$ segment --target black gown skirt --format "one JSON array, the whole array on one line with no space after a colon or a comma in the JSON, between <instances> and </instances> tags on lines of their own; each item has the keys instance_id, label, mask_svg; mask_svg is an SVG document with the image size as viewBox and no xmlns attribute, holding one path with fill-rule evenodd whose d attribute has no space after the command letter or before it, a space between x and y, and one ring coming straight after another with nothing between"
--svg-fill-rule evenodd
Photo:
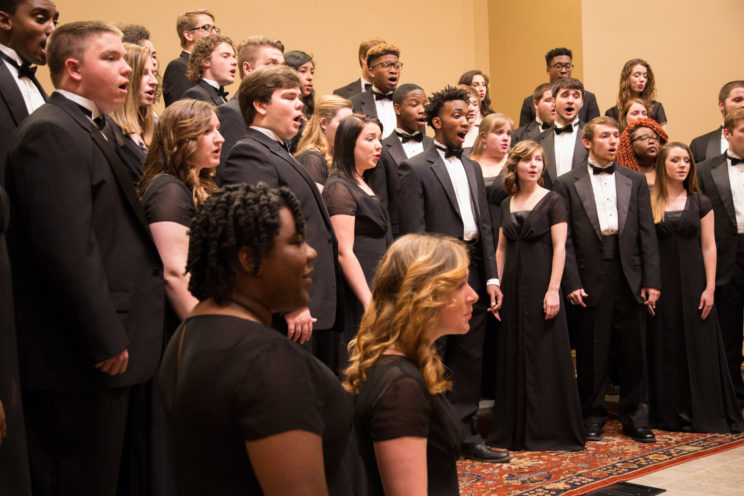
<instances>
[{"instance_id":1,"label":"black gown skirt","mask_svg":"<svg viewBox=\"0 0 744 496\"><path fill-rule=\"evenodd\" d=\"M498 373L496 377L496 399L491 429L487 438L488 445L515 450L579 450L584 448L585 437L577 386L571 356L564 305L553 319L544 320L543 300L549 284L553 257L551 226L566 221L566 211L562 198L554 192L548 192L531 211L510 212L510 197L502 203L502 228L508 244L502 279L503 303L501 314L503 320L499 336Z\"/></svg>"},{"instance_id":2,"label":"black gown skirt","mask_svg":"<svg viewBox=\"0 0 744 496\"><path fill-rule=\"evenodd\" d=\"M689 430L700 432L741 432L744 426L728 370L717 314L715 307L704 321L698 308L701 295L706 285L700 233L700 220L712 209L709 199L700 193L688 195L684 210L666 212L664 220L656 225L661 263L662 291L656 307L656 315L650 322L648 341L652 418L657 428L674 431Z\"/></svg>"}]
</instances>

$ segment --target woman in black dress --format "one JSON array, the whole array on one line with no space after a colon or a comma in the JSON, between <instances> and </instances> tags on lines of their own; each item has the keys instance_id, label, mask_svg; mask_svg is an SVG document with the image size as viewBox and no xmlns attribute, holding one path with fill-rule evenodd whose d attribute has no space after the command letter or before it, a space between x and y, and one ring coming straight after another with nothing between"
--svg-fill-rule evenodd
<instances>
[{"instance_id":1,"label":"woman in black dress","mask_svg":"<svg viewBox=\"0 0 744 496\"><path fill-rule=\"evenodd\" d=\"M507 161L503 187L512 196L504 200L496 259L503 293L502 324L499 337L496 384L496 401L491 429L487 438L487 444L511 450L581 450L584 446L585 438L577 387L572 363L568 332L560 287L565 259L565 245L567 233L566 211L563 201L559 195L542 187L543 148L534 141L526 140L517 144L510 153Z\"/></svg>"},{"instance_id":2,"label":"woman in black dress","mask_svg":"<svg viewBox=\"0 0 744 496\"><path fill-rule=\"evenodd\" d=\"M141 199L154 241L163 262L166 294L170 309L169 314L168 331L172 332L198 302L188 291L188 277L184 273L188 248L188 232L197 207L217 188L212 179L215 168L218 164L222 145L224 139L218 130L219 124L214 105L186 98L171 105L161 115L145 160L145 169L139 188Z\"/></svg>"},{"instance_id":3,"label":"woman in black dress","mask_svg":"<svg viewBox=\"0 0 744 496\"><path fill-rule=\"evenodd\" d=\"M146 153L153 137L155 122L155 114L153 108L153 104L159 84L156 71L155 61L149 48L125 42L125 59L132 68L128 90L123 106L114 111L111 116L116 125L113 130L116 136L118 153L128 168L134 184L140 180L143 172L143 165Z\"/></svg>"},{"instance_id":4,"label":"woman in black dress","mask_svg":"<svg viewBox=\"0 0 744 496\"><path fill-rule=\"evenodd\" d=\"M469 259L464 244L454 239L431 235L409 234L396 240L385 255L376 274L372 299L356 339L350 344L351 358L344 383L346 389L355 394L354 422L359 448L367 470L369 496L396 495L414 496L433 495L450 496L459 494L456 464L461 437L459 419L444 393L453 386L445 376L445 368L436 350L435 340L445 335L468 333L473 303L479 298L467 281Z\"/></svg>"},{"instance_id":5,"label":"woman in black dress","mask_svg":"<svg viewBox=\"0 0 744 496\"><path fill-rule=\"evenodd\" d=\"M340 366L345 367L347 344L356 335L362 314L369 304L371 297L370 287L378 263L392 240L391 228L387 211L378 198L363 179L364 172L377 166L381 151L381 124L377 118L360 115L352 115L341 122L336 133L331 174L324 187L323 195L338 242L338 257L345 281L346 320L340 341Z\"/></svg>"},{"instance_id":6,"label":"woman in black dress","mask_svg":"<svg viewBox=\"0 0 744 496\"><path fill-rule=\"evenodd\" d=\"M220 188L201 205L191 228L188 256L189 289L200 302L174 335L163 358L159 380L175 445L179 491L183 495L331 494L347 496L353 491L341 465L351 425L351 400L331 371L305 350L270 327L272 314L306 306L316 252L305 242L305 223L298 199L285 187L272 190L262 184L254 186L243 184Z\"/></svg>"},{"instance_id":7,"label":"woman in black dress","mask_svg":"<svg viewBox=\"0 0 744 496\"><path fill-rule=\"evenodd\" d=\"M619 80L619 89L617 101L617 105L607 110L604 114L620 121L618 109L624 109L628 100L634 98L640 98L647 104L650 109L648 113L648 117L656 121L666 130L667 118L662 104L654 99L656 95L655 78L648 62L639 58L635 58L626 62L622 68Z\"/></svg>"},{"instance_id":8,"label":"woman in black dress","mask_svg":"<svg viewBox=\"0 0 744 496\"><path fill-rule=\"evenodd\" d=\"M352 114L352 105L350 101L336 95L327 95L319 98L314 113L303 130L297 148L296 160L303 165L321 190L327 179L333 155L333 147L337 128L341 121Z\"/></svg>"},{"instance_id":9,"label":"woman in black dress","mask_svg":"<svg viewBox=\"0 0 744 496\"><path fill-rule=\"evenodd\" d=\"M744 426L726 363L726 357L714 303L716 262L716 250L714 230L714 213L707 197L701 194L698 186L694 161L688 146L674 141L664 146L658 156L655 185L651 199L659 246L663 292L656 305L656 310L648 335L652 415L655 419L655 427L676 431L717 432L741 432Z\"/></svg>"}]
</instances>

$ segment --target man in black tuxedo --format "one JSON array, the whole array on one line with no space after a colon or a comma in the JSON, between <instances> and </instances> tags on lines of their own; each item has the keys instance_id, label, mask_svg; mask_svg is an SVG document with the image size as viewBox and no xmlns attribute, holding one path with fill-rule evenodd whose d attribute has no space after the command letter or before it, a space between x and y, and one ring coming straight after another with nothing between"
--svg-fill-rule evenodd
<instances>
[{"instance_id":1,"label":"man in black tuxedo","mask_svg":"<svg viewBox=\"0 0 744 496\"><path fill-rule=\"evenodd\" d=\"M332 93L350 100L354 96L367 91L372 88L372 81L369 76L368 72L367 57L367 53L373 46L386 43L383 39L371 39L370 40L362 41L359 46L358 57L361 70L361 77L342 87L335 89Z\"/></svg>"},{"instance_id":2,"label":"man in black tuxedo","mask_svg":"<svg viewBox=\"0 0 744 496\"><path fill-rule=\"evenodd\" d=\"M397 121L397 126L394 132L382 141L383 148L377 166L366 173L364 178L389 212L393 235L397 237L398 233L397 194L398 167L401 162L421 153L433 144L433 140L425 135L425 112L426 94L420 86L413 84L404 84L396 89L393 95L393 103Z\"/></svg>"},{"instance_id":3,"label":"man in black tuxedo","mask_svg":"<svg viewBox=\"0 0 744 496\"><path fill-rule=\"evenodd\" d=\"M188 66L188 62L190 54L197 42L206 35L219 33L219 29L215 25L215 19L213 14L206 10L198 10L185 13L178 17L176 27L179 37L182 51L177 58L169 62L165 70L163 78L163 95L166 106L180 99L183 95L193 84L186 75Z\"/></svg>"},{"instance_id":4,"label":"man in black tuxedo","mask_svg":"<svg viewBox=\"0 0 744 496\"><path fill-rule=\"evenodd\" d=\"M557 178L573 169L585 167L587 156L587 150L582 140L582 131L584 124L578 116L583 104L584 90L581 82L572 78L559 79L552 87L552 95L554 100L555 118L553 125L542 133L537 140L542 146L544 150L544 161L545 165L543 174L544 186L550 189Z\"/></svg>"},{"instance_id":5,"label":"man in black tuxedo","mask_svg":"<svg viewBox=\"0 0 744 496\"><path fill-rule=\"evenodd\" d=\"M645 310L653 313L661 288L659 253L647 185L643 175L617 165L614 161L619 141L618 123L610 117L597 117L583 127L583 144L589 150L588 163L561 176L555 181L554 190L563 196L566 203L568 222L563 288L569 303L575 306L577 327L574 336L579 390L587 437L590 441L600 440L607 415L603 402L609 381L608 366L611 349L615 347L620 371L620 418L624 433L639 442L655 442L655 438L648 426L648 408L646 396L646 365L644 356Z\"/></svg>"},{"instance_id":6,"label":"man in black tuxedo","mask_svg":"<svg viewBox=\"0 0 744 496\"><path fill-rule=\"evenodd\" d=\"M199 40L190 56L187 75L194 85L185 92L182 99L189 98L206 102L216 105L225 104L228 93L224 90L224 86L234 83L237 67L237 62L231 39L220 35L209 35Z\"/></svg>"},{"instance_id":7,"label":"man in black tuxedo","mask_svg":"<svg viewBox=\"0 0 744 496\"><path fill-rule=\"evenodd\" d=\"M367 53L368 76L372 83L371 90L358 94L351 98L354 112L378 118L382 124L383 138L390 136L397 124L397 119L393 104L393 94L398 84L400 77L400 70L403 64L399 61L400 49L395 45L384 43L373 46Z\"/></svg>"},{"instance_id":8,"label":"man in black tuxedo","mask_svg":"<svg viewBox=\"0 0 744 496\"><path fill-rule=\"evenodd\" d=\"M89 21L58 26L49 39L47 49L51 78L56 90L48 102L23 121L11 139L7 167L7 182L14 219L8 236L14 273L24 275L14 280L20 363L33 489L35 494L115 495L130 408L129 387L149 381L156 370L163 346L164 298L162 265L146 220L124 164L120 160L106 127L114 124L105 115L123 104L131 70L125 60L120 31L111 24Z\"/></svg>"},{"instance_id":9,"label":"man in black tuxedo","mask_svg":"<svg viewBox=\"0 0 744 496\"><path fill-rule=\"evenodd\" d=\"M36 68L30 64L42 65L46 63L46 42L54 28L59 15L53 0L0 0L0 134L4 137L0 142L0 173L2 169L10 136L23 119L46 102L47 96L35 76Z\"/></svg>"},{"instance_id":10,"label":"man in black tuxedo","mask_svg":"<svg viewBox=\"0 0 744 496\"><path fill-rule=\"evenodd\" d=\"M549 81L552 85L560 79L566 78L570 78L573 70L572 55L572 50L565 48L556 48L549 51L545 57L547 67L546 71L549 77ZM581 122L584 123L600 115L599 108L594 94L588 91L584 91L584 104L578 115ZM524 99L520 114L519 127L525 126L534 120L536 116L536 112L533 103L533 95L530 95Z\"/></svg>"},{"instance_id":11,"label":"man in black tuxedo","mask_svg":"<svg viewBox=\"0 0 744 496\"><path fill-rule=\"evenodd\" d=\"M724 153L701 163L698 168L698 180L703 193L709 197L715 213L715 236L717 248L717 263L715 300L730 373L740 408L744 408L744 383L741 370L743 341L742 332L744 309L744 107L727 113L724 123L724 135L728 143L728 150Z\"/></svg>"},{"instance_id":12,"label":"man in black tuxedo","mask_svg":"<svg viewBox=\"0 0 744 496\"><path fill-rule=\"evenodd\" d=\"M549 83L543 83L537 87L533 93L532 101L534 106L536 115L534 120L525 126L520 127L513 131L511 144L512 148L518 141L529 140L537 141L542 133L553 125L555 118L555 107L552 92L553 85Z\"/></svg>"},{"instance_id":13,"label":"man in black tuxedo","mask_svg":"<svg viewBox=\"0 0 744 496\"><path fill-rule=\"evenodd\" d=\"M249 36L238 45L237 52L238 69L241 80L247 74L258 68L268 65L279 65L284 64L283 52L284 48L283 42L267 36ZM239 107L237 94L226 103L219 106L218 117L220 121L220 131L225 140L221 152L220 165L216 168L215 181L220 186L222 178L222 169L232 146L246 135L247 128Z\"/></svg>"},{"instance_id":14,"label":"man in black tuxedo","mask_svg":"<svg viewBox=\"0 0 744 496\"><path fill-rule=\"evenodd\" d=\"M690 146L695 162L698 163L711 159L725 153L728 148L728 141L724 136L723 125L716 129L693 139ZM718 100L718 106L724 120L729 113L740 108L744 108L744 80L735 80L727 83L720 89Z\"/></svg>"},{"instance_id":15,"label":"man in black tuxedo","mask_svg":"<svg viewBox=\"0 0 744 496\"><path fill-rule=\"evenodd\" d=\"M308 306L286 314L283 319L275 319L275 326L287 330L288 338L304 343L313 335L316 355L333 370L338 369L338 350L337 331L343 327L343 303L341 274L338 264L337 241L324 203L317 187L307 171L287 152L286 142L298 133L302 117L302 104L299 78L292 68L282 65L273 65L260 68L247 75L241 83L239 91L240 108L246 123L251 123L246 136L235 144L229 154L223 170L223 184L251 183L266 182L270 187L288 186L300 200L307 224L307 241L318 253L314 266L314 278Z\"/></svg>"},{"instance_id":16,"label":"man in black tuxedo","mask_svg":"<svg viewBox=\"0 0 744 496\"><path fill-rule=\"evenodd\" d=\"M477 431L475 423L481 389L481 367L486 311L496 312L502 303L495 261L495 252L482 172L477 162L462 156L462 146L469 127L467 120L469 93L463 89L448 87L432 95L426 107L427 122L435 131L434 146L400 164L398 189L399 223L400 234L428 232L451 236L464 241L468 246L471 259L468 283L479 295L479 301L474 305L469 333L459 336L448 336L442 341L443 361L452 372L453 388L447 395L463 424L461 453L468 458L491 462L504 462L509 460L509 452L489 449Z\"/></svg>"}]
</instances>

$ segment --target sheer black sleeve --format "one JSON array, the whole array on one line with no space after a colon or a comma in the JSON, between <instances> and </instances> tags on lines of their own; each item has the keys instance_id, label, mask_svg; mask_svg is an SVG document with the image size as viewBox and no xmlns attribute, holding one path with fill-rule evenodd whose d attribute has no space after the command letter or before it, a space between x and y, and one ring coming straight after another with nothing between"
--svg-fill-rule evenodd
<instances>
[{"instance_id":1,"label":"sheer black sleeve","mask_svg":"<svg viewBox=\"0 0 744 496\"><path fill-rule=\"evenodd\" d=\"M319 153L312 151L305 151L295 158L307 171L315 182L324 185L328 177L328 167L326 161Z\"/></svg>"},{"instance_id":2,"label":"sheer black sleeve","mask_svg":"<svg viewBox=\"0 0 744 496\"><path fill-rule=\"evenodd\" d=\"M166 221L179 223L187 227L191 227L191 221L196 212L191 192L186 185L175 177L170 175L161 175L152 181L143 195L142 202L146 217L149 223Z\"/></svg>"},{"instance_id":3,"label":"sheer black sleeve","mask_svg":"<svg viewBox=\"0 0 744 496\"><path fill-rule=\"evenodd\" d=\"M371 416L371 437L373 441L383 441L403 437L428 437L429 431L429 421L431 414L431 399L420 380L410 376L402 376L389 386L378 399Z\"/></svg>"},{"instance_id":4,"label":"sheer black sleeve","mask_svg":"<svg viewBox=\"0 0 744 496\"><path fill-rule=\"evenodd\" d=\"M562 197L558 194L553 192L549 192L550 198L546 200L549 202L549 218L551 226L563 222L567 222L567 217L565 203Z\"/></svg>"},{"instance_id":5,"label":"sheer black sleeve","mask_svg":"<svg viewBox=\"0 0 744 496\"><path fill-rule=\"evenodd\" d=\"M322 195L327 207L330 216L337 215L348 215L355 216L358 208L357 202L350 191L350 186L344 181L333 180L325 185Z\"/></svg>"},{"instance_id":6,"label":"sheer black sleeve","mask_svg":"<svg viewBox=\"0 0 744 496\"><path fill-rule=\"evenodd\" d=\"M712 205L708 197L701 193L697 193L698 199L699 211L700 218L704 217L709 212L712 210Z\"/></svg>"}]
</instances>

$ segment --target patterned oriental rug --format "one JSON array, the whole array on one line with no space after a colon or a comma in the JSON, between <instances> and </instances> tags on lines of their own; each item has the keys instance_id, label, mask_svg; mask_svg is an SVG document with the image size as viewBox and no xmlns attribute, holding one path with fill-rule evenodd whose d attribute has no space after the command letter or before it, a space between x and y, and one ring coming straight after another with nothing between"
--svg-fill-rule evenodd
<instances>
[{"instance_id":1,"label":"patterned oriental rug","mask_svg":"<svg viewBox=\"0 0 744 496\"><path fill-rule=\"evenodd\" d=\"M744 445L744 434L709 434L654 431L658 442L646 444L634 442L621 434L621 425L617 420L610 420L604 427L603 440L598 442L588 442L585 450L577 452L531 452L527 451L513 452L511 462L506 464L490 464L461 459L458 463L461 496L526 496L581 495L621 481L632 479L677 464Z\"/></svg>"}]
</instances>

